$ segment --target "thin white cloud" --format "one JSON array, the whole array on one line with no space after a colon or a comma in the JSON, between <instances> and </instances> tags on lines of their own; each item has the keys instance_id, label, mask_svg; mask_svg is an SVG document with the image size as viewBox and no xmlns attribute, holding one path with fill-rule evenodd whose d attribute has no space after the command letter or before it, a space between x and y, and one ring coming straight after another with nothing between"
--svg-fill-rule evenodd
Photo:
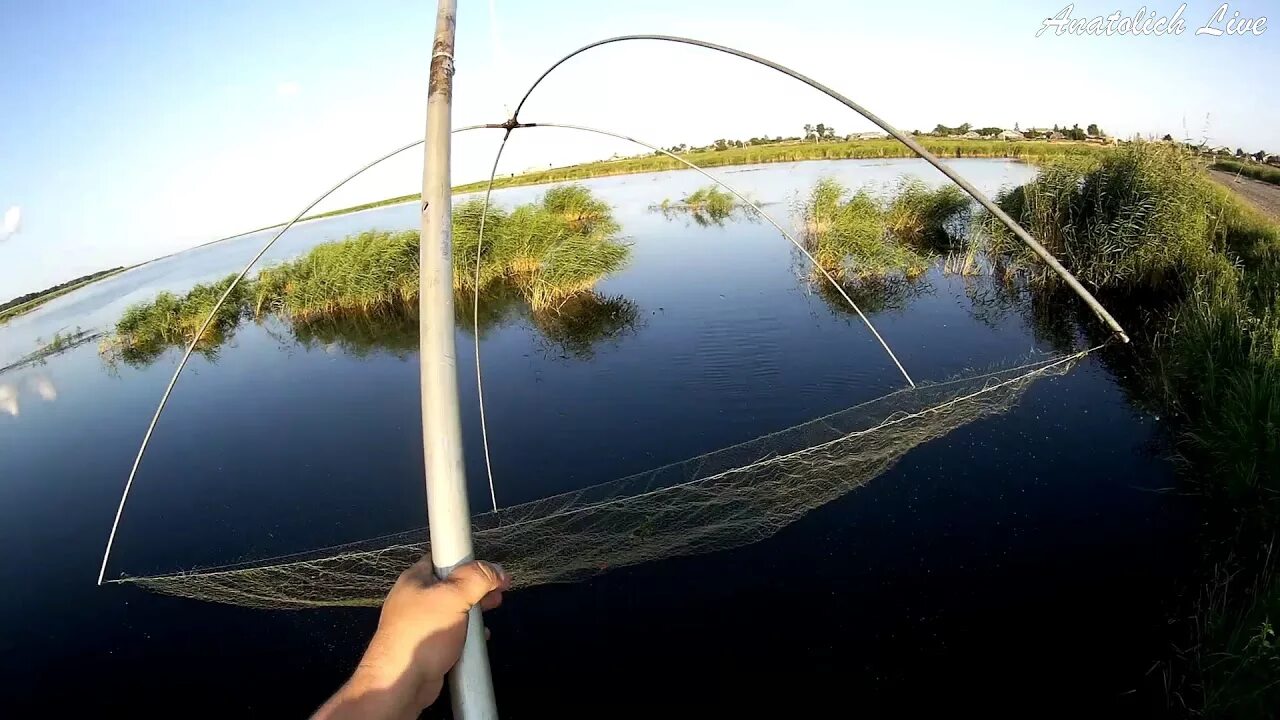
<instances>
[{"instance_id":1,"label":"thin white cloud","mask_svg":"<svg viewBox=\"0 0 1280 720\"><path fill-rule=\"evenodd\" d=\"M301 85L296 81L284 81L277 84L276 89L276 95L279 97L293 97L298 95L302 89Z\"/></svg>"},{"instance_id":2,"label":"thin white cloud","mask_svg":"<svg viewBox=\"0 0 1280 720\"><path fill-rule=\"evenodd\" d=\"M0 411L9 414L16 418L19 414L18 395L17 388L11 384L0 384Z\"/></svg>"},{"instance_id":3,"label":"thin white cloud","mask_svg":"<svg viewBox=\"0 0 1280 720\"><path fill-rule=\"evenodd\" d=\"M22 214L21 207L16 205L10 207L5 213L3 219L3 223L0 227L0 241L7 239L18 233L21 228L21 219Z\"/></svg>"},{"instance_id":4,"label":"thin white cloud","mask_svg":"<svg viewBox=\"0 0 1280 720\"><path fill-rule=\"evenodd\" d=\"M55 386L49 377L42 375L37 375L31 378L31 385L35 392L45 401L53 401L57 399L58 394Z\"/></svg>"}]
</instances>

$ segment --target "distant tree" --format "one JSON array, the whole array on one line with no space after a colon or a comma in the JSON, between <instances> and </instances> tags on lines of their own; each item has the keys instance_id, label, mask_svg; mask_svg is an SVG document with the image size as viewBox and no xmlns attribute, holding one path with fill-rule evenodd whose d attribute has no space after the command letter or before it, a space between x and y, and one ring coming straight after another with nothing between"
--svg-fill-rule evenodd
<instances>
[{"instance_id":1,"label":"distant tree","mask_svg":"<svg viewBox=\"0 0 1280 720\"><path fill-rule=\"evenodd\" d=\"M714 150L718 151L722 151L727 149L728 145L728 141L724 139L717 139L713 144Z\"/></svg>"},{"instance_id":2,"label":"distant tree","mask_svg":"<svg viewBox=\"0 0 1280 720\"><path fill-rule=\"evenodd\" d=\"M1013 128L1015 132L1020 132L1019 122L1015 122L1014 128Z\"/></svg>"},{"instance_id":3,"label":"distant tree","mask_svg":"<svg viewBox=\"0 0 1280 720\"><path fill-rule=\"evenodd\" d=\"M1059 126L1055 123L1053 126L1052 130L1055 132L1059 132L1060 130Z\"/></svg>"},{"instance_id":4,"label":"distant tree","mask_svg":"<svg viewBox=\"0 0 1280 720\"><path fill-rule=\"evenodd\" d=\"M807 139L813 135L814 129L813 125L809 124L804 124L804 138Z\"/></svg>"},{"instance_id":5,"label":"distant tree","mask_svg":"<svg viewBox=\"0 0 1280 720\"><path fill-rule=\"evenodd\" d=\"M815 135L815 141L825 138L827 129L824 123L819 123L814 127Z\"/></svg>"},{"instance_id":6,"label":"distant tree","mask_svg":"<svg viewBox=\"0 0 1280 720\"><path fill-rule=\"evenodd\" d=\"M1086 132L1088 136L1098 137L1102 135L1102 132L1096 123L1090 123L1087 127Z\"/></svg>"},{"instance_id":7,"label":"distant tree","mask_svg":"<svg viewBox=\"0 0 1280 720\"><path fill-rule=\"evenodd\" d=\"M986 136L990 136L997 135L1004 129L996 127L985 127L975 130L979 135Z\"/></svg>"},{"instance_id":8,"label":"distant tree","mask_svg":"<svg viewBox=\"0 0 1280 720\"><path fill-rule=\"evenodd\" d=\"M1264 162L1267 155L1265 151L1261 150L1249 156L1259 163Z\"/></svg>"},{"instance_id":9,"label":"distant tree","mask_svg":"<svg viewBox=\"0 0 1280 720\"><path fill-rule=\"evenodd\" d=\"M1235 156L1238 158L1242 158L1246 156L1242 149L1238 147L1235 152Z\"/></svg>"},{"instance_id":10,"label":"distant tree","mask_svg":"<svg viewBox=\"0 0 1280 720\"><path fill-rule=\"evenodd\" d=\"M783 140L782 136L775 136L774 141L779 143L783 141Z\"/></svg>"},{"instance_id":11,"label":"distant tree","mask_svg":"<svg viewBox=\"0 0 1280 720\"><path fill-rule=\"evenodd\" d=\"M1079 128L1078 123L1072 126L1071 130L1066 133L1070 139L1079 141L1085 139L1085 132Z\"/></svg>"},{"instance_id":12,"label":"distant tree","mask_svg":"<svg viewBox=\"0 0 1280 720\"><path fill-rule=\"evenodd\" d=\"M1173 140L1171 134L1166 133L1161 139L1166 142L1172 142Z\"/></svg>"},{"instance_id":13,"label":"distant tree","mask_svg":"<svg viewBox=\"0 0 1280 720\"><path fill-rule=\"evenodd\" d=\"M934 127L934 134L944 136L957 134L962 135L970 131L971 127L972 127L970 123L964 123L957 127L950 127L939 124Z\"/></svg>"}]
</instances>

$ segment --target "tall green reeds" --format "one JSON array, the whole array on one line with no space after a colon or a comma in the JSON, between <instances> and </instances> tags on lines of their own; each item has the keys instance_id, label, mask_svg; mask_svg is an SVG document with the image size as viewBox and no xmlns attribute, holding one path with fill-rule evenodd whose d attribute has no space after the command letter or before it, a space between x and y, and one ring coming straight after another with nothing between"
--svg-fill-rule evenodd
<instances>
[{"instance_id":1,"label":"tall green reeds","mask_svg":"<svg viewBox=\"0 0 1280 720\"><path fill-rule=\"evenodd\" d=\"M715 219L722 219L727 217L737 208L737 200L732 194L714 185L709 185L697 189L682 199L682 204L693 212L706 214Z\"/></svg>"},{"instance_id":2,"label":"tall green reeds","mask_svg":"<svg viewBox=\"0 0 1280 720\"><path fill-rule=\"evenodd\" d=\"M939 252L945 252L957 249L968 235L967 228L972 201L964 191L950 182L935 189L930 189L922 180L903 177L899 182L886 213L886 223L892 234L919 247Z\"/></svg>"},{"instance_id":3,"label":"tall green reeds","mask_svg":"<svg viewBox=\"0 0 1280 720\"><path fill-rule=\"evenodd\" d=\"M688 217L700 226L722 226L741 207L747 207L731 193L714 184L701 187L686 195L679 202L673 202L669 199L665 199L659 204L649 209L662 212L665 217L669 219L680 216ZM751 220L755 217L747 213L744 218Z\"/></svg>"},{"instance_id":4,"label":"tall green reeds","mask_svg":"<svg viewBox=\"0 0 1280 720\"><path fill-rule=\"evenodd\" d=\"M931 190L921 181L901 179L892 200L881 200L865 189L852 193L837 181L827 178L819 181L801 207L806 247L820 266L838 280L864 281L894 275L911 278L922 274L929 266L932 254L956 248L966 235L963 223L970 206L967 198L957 188L947 187Z\"/></svg>"},{"instance_id":5,"label":"tall green reeds","mask_svg":"<svg viewBox=\"0 0 1280 720\"><path fill-rule=\"evenodd\" d=\"M1192 686L1200 689L1197 711L1211 717L1267 717L1280 703L1280 651L1266 609L1280 607L1280 584L1274 583L1276 559L1269 550L1280 529L1280 229L1228 190L1210 180L1191 153L1159 143L1135 143L1095 159L1049 163L1035 181L1001 195L997 201L1081 279L1098 290L1114 310L1141 321L1129 327L1137 347L1139 387L1175 421L1177 447L1191 484L1205 499L1208 560L1217 568L1207 582L1217 601L1193 610L1196 621ZM1011 236L985 219L992 236L992 253L1039 284L1052 287L1054 280ZM1250 590L1230 594L1217 592L1222 567Z\"/></svg>"},{"instance_id":6,"label":"tall green reeds","mask_svg":"<svg viewBox=\"0 0 1280 720\"><path fill-rule=\"evenodd\" d=\"M477 200L461 204L454 212L453 286L458 292L482 292L499 281L518 290L535 311L554 311L569 299L590 290L600 279L624 266L630 249L615 238L619 228L608 205L579 185L550 189L538 203L520 206L511 212L491 207L486 220L483 246L478 242L482 204ZM214 346L217 333L230 331L248 306L258 318L272 313L298 323L315 323L321 319L347 315L395 315L418 299L419 239L417 231L370 231L336 242L321 244L299 258L263 269L255 279L242 282L220 311L216 322L202 342ZM213 286L198 285L182 298L165 292L152 301L130 307L118 324L111 345L137 354L158 353L168 346L187 343L231 278ZM479 287L474 273L478 249L480 256Z\"/></svg>"},{"instance_id":7,"label":"tall green reeds","mask_svg":"<svg viewBox=\"0 0 1280 720\"><path fill-rule=\"evenodd\" d=\"M147 362L163 353L167 348L189 344L218 300L236 276L230 275L217 283L199 284L182 296L167 292L160 293L153 301L140 303L129 307L117 323L115 333L101 344L101 352L110 360L120 359L128 363ZM238 285L220 308L196 347L197 351L211 355L231 334L243 315L248 294L246 286Z\"/></svg>"},{"instance_id":8,"label":"tall green reeds","mask_svg":"<svg viewBox=\"0 0 1280 720\"><path fill-rule=\"evenodd\" d=\"M1181 149L1158 143L1133 143L1100 157L1048 163L1034 181L998 196L996 201L1082 281L1097 288L1158 288L1211 271L1221 258L1223 236L1219 231L1217 192L1192 155ZM1011 256L1026 272L1047 277L1048 268L1034 259L1024 245L997 223L989 222L996 251Z\"/></svg>"},{"instance_id":9,"label":"tall green reeds","mask_svg":"<svg viewBox=\"0 0 1280 720\"><path fill-rule=\"evenodd\" d=\"M509 214L491 212L486 220L484 244L480 246L480 291L500 278L521 289L535 311L554 308L569 298L592 288L601 278L622 268L629 256L629 248L616 240L619 228L608 205L578 184L549 189L538 203L521 206ZM479 236L480 200L462 204L456 213L455 234L454 287L460 290L474 290L476 254Z\"/></svg>"},{"instance_id":10,"label":"tall green reeds","mask_svg":"<svg viewBox=\"0 0 1280 720\"><path fill-rule=\"evenodd\" d=\"M309 320L320 316L344 313L376 313L395 305L402 305L416 299L418 290L418 233L414 231L392 232L369 231L342 241L319 245L298 259L262 269L256 281L250 284L255 314L277 313L292 319Z\"/></svg>"}]
</instances>

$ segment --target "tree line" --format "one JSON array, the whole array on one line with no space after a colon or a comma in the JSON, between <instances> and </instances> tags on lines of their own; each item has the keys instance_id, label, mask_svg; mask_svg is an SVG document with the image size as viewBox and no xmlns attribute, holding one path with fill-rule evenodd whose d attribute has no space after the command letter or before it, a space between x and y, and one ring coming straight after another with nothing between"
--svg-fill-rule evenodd
<instances>
[{"instance_id":1,"label":"tree line","mask_svg":"<svg viewBox=\"0 0 1280 720\"><path fill-rule=\"evenodd\" d=\"M664 148L669 152L676 153L719 151L752 146L807 141L817 142L855 139L853 134L839 138L833 125L821 123L804 123L802 134L793 136L761 136L744 139L720 138L706 145L694 145L683 143ZM1078 123L1070 126L1054 124L1051 128L1030 128L1023 131L1016 122L1012 129L1027 138L1049 137L1058 132L1066 139L1082 141L1089 137L1105 137L1105 132L1094 122L1081 129ZM976 128L969 122L953 127L938 124L930 132L912 131L913 136L929 135L942 137L965 134L972 131L982 136L994 136L1004 131L1004 128L992 126Z\"/></svg>"},{"instance_id":2,"label":"tree line","mask_svg":"<svg viewBox=\"0 0 1280 720\"><path fill-rule=\"evenodd\" d=\"M87 274L50 287L45 289L24 294L16 297L0 305L0 311L21 305L48 294L54 293L71 286L123 269L123 266Z\"/></svg>"}]
</instances>

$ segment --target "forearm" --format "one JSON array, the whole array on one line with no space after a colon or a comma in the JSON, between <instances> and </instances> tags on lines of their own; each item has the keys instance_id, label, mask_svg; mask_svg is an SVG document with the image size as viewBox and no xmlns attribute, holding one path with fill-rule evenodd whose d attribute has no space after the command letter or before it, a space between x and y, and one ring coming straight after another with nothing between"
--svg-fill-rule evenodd
<instances>
[{"instance_id":1,"label":"forearm","mask_svg":"<svg viewBox=\"0 0 1280 720\"><path fill-rule=\"evenodd\" d=\"M442 684L440 680L415 678L412 673L390 671L378 661L370 661L370 653L376 654L376 642L351 677L313 716L312 720L395 720L415 718L438 697Z\"/></svg>"}]
</instances>

